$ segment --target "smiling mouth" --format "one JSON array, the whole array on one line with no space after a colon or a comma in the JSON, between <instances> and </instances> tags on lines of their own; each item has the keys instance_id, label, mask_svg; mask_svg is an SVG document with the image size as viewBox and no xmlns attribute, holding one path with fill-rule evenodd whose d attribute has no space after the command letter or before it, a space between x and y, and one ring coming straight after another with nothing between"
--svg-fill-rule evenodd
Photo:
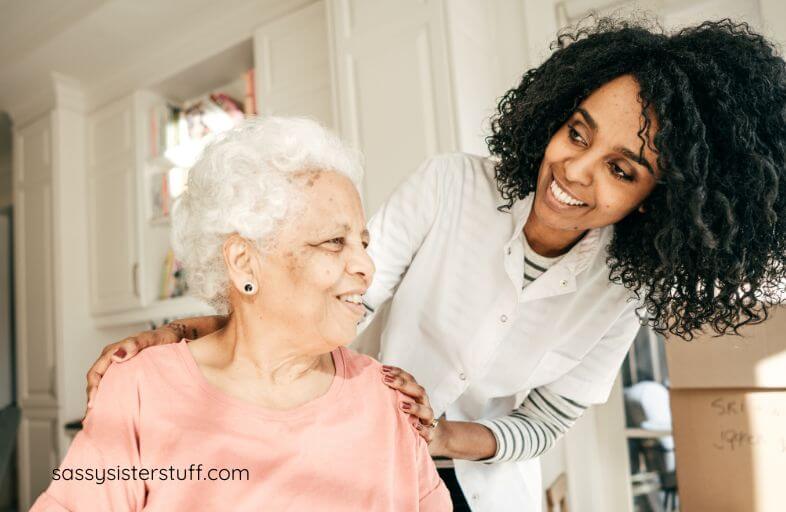
<instances>
[{"instance_id":1,"label":"smiling mouth","mask_svg":"<svg viewBox=\"0 0 786 512\"><path fill-rule=\"evenodd\" d=\"M346 307L355 315L361 317L365 316L365 307L362 302L362 295L358 294L345 294L336 297L336 299L342 303Z\"/></svg>"},{"instance_id":2,"label":"smiling mouth","mask_svg":"<svg viewBox=\"0 0 786 512\"><path fill-rule=\"evenodd\" d=\"M576 207L585 207L587 204L575 198L562 188L559 185L553 177L549 188L550 194L556 201L562 205Z\"/></svg>"}]
</instances>

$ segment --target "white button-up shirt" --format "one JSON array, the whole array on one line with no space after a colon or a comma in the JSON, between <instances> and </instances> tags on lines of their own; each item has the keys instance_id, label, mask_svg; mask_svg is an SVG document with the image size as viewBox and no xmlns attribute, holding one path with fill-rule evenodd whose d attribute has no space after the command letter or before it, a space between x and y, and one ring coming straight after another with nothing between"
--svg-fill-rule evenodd
<instances>
[{"instance_id":1,"label":"white button-up shirt","mask_svg":"<svg viewBox=\"0 0 786 512\"><path fill-rule=\"evenodd\" d=\"M618 370L639 326L630 292L610 282L606 248L614 229L610 227L592 230L544 274L522 290L524 258L521 239L534 194L516 202L509 212L497 209L504 203L496 187L492 160L461 153L432 158L398 188L369 223L371 242L369 249L378 271L363 301L378 312L353 346L410 372L428 392L436 417L444 414L448 420L471 421L509 415L534 388L541 386L584 405L606 401ZM473 511L541 511L540 461L536 460L492 464L455 460L456 475Z\"/></svg>"}]
</instances>

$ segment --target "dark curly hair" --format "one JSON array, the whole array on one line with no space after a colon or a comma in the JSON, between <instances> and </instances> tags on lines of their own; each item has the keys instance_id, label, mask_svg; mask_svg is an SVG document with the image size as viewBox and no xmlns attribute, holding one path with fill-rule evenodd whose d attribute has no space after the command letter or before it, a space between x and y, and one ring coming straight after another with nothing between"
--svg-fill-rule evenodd
<instances>
[{"instance_id":1,"label":"dark curly hair","mask_svg":"<svg viewBox=\"0 0 786 512\"><path fill-rule=\"evenodd\" d=\"M655 188L645 202L645 214L631 214L616 224L608 250L611 280L635 292L654 330L690 340L697 331L708 325L718 334L737 333L738 327L767 319L769 306L778 301L786 280L786 65L772 44L747 25L729 20L711 21L670 34L637 20L603 18L563 31L551 48L555 50L544 64L525 73L519 85L505 94L492 121L492 135L486 139L491 153L497 157L496 180L507 207L535 190L540 165L549 140L587 95L617 76L630 75L638 81L644 122L640 135L643 150L651 111L660 126L652 141L661 173Z\"/></svg>"}]
</instances>

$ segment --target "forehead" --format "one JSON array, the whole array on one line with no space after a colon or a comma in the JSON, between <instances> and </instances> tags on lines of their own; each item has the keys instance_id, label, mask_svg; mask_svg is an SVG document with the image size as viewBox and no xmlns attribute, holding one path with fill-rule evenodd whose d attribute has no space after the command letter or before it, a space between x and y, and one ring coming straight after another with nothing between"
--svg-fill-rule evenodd
<instances>
[{"instance_id":1,"label":"forehead","mask_svg":"<svg viewBox=\"0 0 786 512\"><path fill-rule=\"evenodd\" d=\"M346 226L354 227L365 224L363 209L358 192L353 183L345 176L333 171L309 171L295 175L293 183L302 195L303 205L293 222L301 228L311 231L323 228Z\"/></svg>"},{"instance_id":2,"label":"forehead","mask_svg":"<svg viewBox=\"0 0 786 512\"><path fill-rule=\"evenodd\" d=\"M645 122L642 112L642 103L639 97L640 87L636 80L630 74L616 78L604 84L588 96L579 106L589 113L597 124L598 140L611 146L623 146L638 154L642 143L639 133ZM650 148L658 126L657 120L653 109L649 106L647 113L650 125L647 136L649 144L645 147L644 156L654 167L655 161L655 155Z\"/></svg>"}]
</instances>

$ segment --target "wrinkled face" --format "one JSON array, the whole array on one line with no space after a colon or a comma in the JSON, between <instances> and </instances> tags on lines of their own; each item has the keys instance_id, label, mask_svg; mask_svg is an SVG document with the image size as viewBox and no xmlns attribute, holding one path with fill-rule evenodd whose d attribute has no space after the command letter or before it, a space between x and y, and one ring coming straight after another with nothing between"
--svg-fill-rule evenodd
<instances>
[{"instance_id":1,"label":"wrinkled face","mask_svg":"<svg viewBox=\"0 0 786 512\"><path fill-rule=\"evenodd\" d=\"M356 336L356 326L365 313L360 297L371 284L375 268L366 250L369 240L363 208L357 190L349 179L335 172L319 171L304 173L294 178L294 185L302 191L302 206L281 228L273 247L263 255L260 265L260 278L258 303L263 313L283 325L302 352L323 353L350 342Z\"/></svg>"},{"instance_id":2,"label":"wrinkled face","mask_svg":"<svg viewBox=\"0 0 786 512\"><path fill-rule=\"evenodd\" d=\"M553 229L581 231L613 224L621 220L638 207L656 186L656 156L647 146L639 159L642 141L638 134L644 122L638 97L639 87L633 76L625 75L608 82L588 96L560 129L554 134L545 151L538 178L533 212L543 224ZM650 114L651 125L648 136L651 142L657 128L654 114Z\"/></svg>"}]
</instances>

